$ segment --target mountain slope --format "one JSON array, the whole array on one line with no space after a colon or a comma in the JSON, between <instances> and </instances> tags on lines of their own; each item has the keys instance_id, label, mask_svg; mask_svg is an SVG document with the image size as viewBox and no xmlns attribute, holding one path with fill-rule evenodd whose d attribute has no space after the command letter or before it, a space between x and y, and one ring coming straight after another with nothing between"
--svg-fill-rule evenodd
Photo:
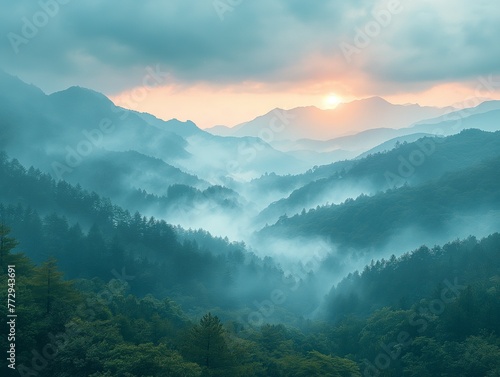
<instances>
[{"instance_id":1,"label":"mountain slope","mask_svg":"<svg viewBox=\"0 0 500 377\"><path fill-rule=\"evenodd\" d=\"M465 284L483 283L489 280L493 283L496 275L496 284L500 283L498 279L500 270L500 234L496 233L478 241L474 236L462 241L454 241L441 246L430 248L423 246L409 253L404 254L397 259L393 254L392 258L379 260L364 268L362 272L354 272L350 274L331 290L325 300L324 314L329 320L334 321L346 316L365 316L384 307L407 309L407 305L435 295L436 287L448 288L449 297L459 292L449 291L451 287L465 288Z\"/></svg>"},{"instance_id":2,"label":"mountain slope","mask_svg":"<svg viewBox=\"0 0 500 377\"><path fill-rule=\"evenodd\" d=\"M416 134L411 134L394 138L382 143L358 156L357 155L357 160L363 158L373 154L379 153L388 152L395 148L403 143L412 143L416 141L425 137L434 137L437 135L422 133L414 133Z\"/></svg>"},{"instance_id":3,"label":"mountain slope","mask_svg":"<svg viewBox=\"0 0 500 377\"><path fill-rule=\"evenodd\" d=\"M172 119L167 121L162 120L158 118L153 115L146 113L139 113L137 112L135 113L149 124L163 130L173 133L177 134L185 138L186 137L192 136L200 133L204 133L204 131L198 128L194 123L190 121L182 122L176 119Z\"/></svg>"},{"instance_id":4,"label":"mountain slope","mask_svg":"<svg viewBox=\"0 0 500 377\"><path fill-rule=\"evenodd\" d=\"M151 115L127 110L116 106L104 95L85 88L73 87L47 96L39 90L5 73L0 73L0 119L2 123L0 134L0 145L10 154L17 157L25 164L33 164L53 173L52 163L59 165L59 174L55 176L61 179L61 171L72 171L86 158L96 158L100 149L117 152L135 151L147 156L158 158L169 164L218 184L228 175L233 179L247 179L259 176L267 171L275 171L283 174L300 171L308 168L307 164L274 149L266 143L256 138L226 138L215 136L201 130L193 122L163 121Z\"/></svg>"},{"instance_id":5,"label":"mountain slope","mask_svg":"<svg viewBox=\"0 0 500 377\"><path fill-rule=\"evenodd\" d=\"M443 114L452 110L451 108L442 109L430 107L422 107L418 105L393 105L378 96L343 104L332 110L321 110L315 107L301 107L288 110L276 109L251 121L237 125L231 129L230 134L234 136L248 136L265 137L270 134L268 142L279 140L287 140L310 139L325 140L356 133L376 128L399 128L407 126L420 120L435 117ZM221 127L211 129L213 133L227 134L227 130L220 132Z\"/></svg>"},{"instance_id":6,"label":"mountain slope","mask_svg":"<svg viewBox=\"0 0 500 377\"><path fill-rule=\"evenodd\" d=\"M500 110L497 109L484 112L479 112L478 114L466 115L461 114L457 117L451 117L450 120L437 123L424 124L424 123L415 125L410 128L403 130L409 133L423 132L446 136L455 134L463 130L474 128L491 132L498 131L500 127L498 121L500 114Z\"/></svg>"},{"instance_id":7,"label":"mountain slope","mask_svg":"<svg viewBox=\"0 0 500 377\"><path fill-rule=\"evenodd\" d=\"M241 309L241 302L248 302L249 307L253 301L266 299L266 287L279 285L284 278L281 270L269 257L264 261L246 250L243 243L232 243L223 239L216 239L207 233L195 240L188 232L176 229L165 221L143 216L138 212L133 214L94 192L90 192L62 181L57 182L35 168L26 169L16 160L9 160L4 153L0 153L0 213L1 225L8 224L12 227L14 236L19 240L24 251L38 263L51 256L58 259L66 274L73 278L84 277L96 277L108 280L116 268L125 270L134 277L134 293L141 295L154 294L160 297L175 297L188 308L207 310L213 307L231 307ZM218 194L215 189L205 190L205 195L215 198ZM244 284L251 280L257 282L250 287ZM211 251L211 245L216 245L218 249Z\"/></svg>"},{"instance_id":8,"label":"mountain slope","mask_svg":"<svg viewBox=\"0 0 500 377\"><path fill-rule=\"evenodd\" d=\"M462 119L468 117L472 115L476 115L484 113L495 110L500 110L500 101L496 100L489 101L485 101L471 108L465 108L448 113L439 117L428 119L422 120L415 123L414 126L417 126L421 124L435 124L452 120L457 120Z\"/></svg>"},{"instance_id":9,"label":"mountain slope","mask_svg":"<svg viewBox=\"0 0 500 377\"><path fill-rule=\"evenodd\" d=\"M301 236L308 237L320 236L325 237L345 250L350 247L363 249L384 247L393 237L401 235L409 229L414 229L420 236L420 242L428 242L424 239L433 240L432 236L453 237L457 228L459 233L464 231L462 227L476 215L480 218L487 215L489 224L482 223L465 231L469 232L473 229L500 227L500 217L494 215L500 211L500 182L496 173L500 168L500 156L464 170L448 174L429 183L412 187L407 186L375 195L371 197L363 195L354 200L350 199L339 205L324 206L289 218L283 217L275 225L266 227L258 233L259 237L272 236L295 237Z\"/></svg>"},{"instance_id":10,"label":"mountain slope","mask_svg":"<svg viewBox=\"0 0 500 377\"><path fill-rule=\"evenodd\" d=\"M308 183L296 189L287 196L273 203L259 215L258 220L261 224L266 222L272 223L285 213L289 216L314 207L328 203L340 203L349 198L354 198L361 194L372 194L405 184L414 186L440 177L447 172L457 171L474 165L486 159L490 159L496 156L500 156L500 132L490 133L477 130L468 130L456 135L445 138L432 138L426 137L416 142L400 144L398 148L385 153L376 153L343 165L344 171L332 170L330 175L311 179ZM424 157L419 161L415 156ZM296 183L301 178L297 177Z\"/></svg>"}]
</instances>

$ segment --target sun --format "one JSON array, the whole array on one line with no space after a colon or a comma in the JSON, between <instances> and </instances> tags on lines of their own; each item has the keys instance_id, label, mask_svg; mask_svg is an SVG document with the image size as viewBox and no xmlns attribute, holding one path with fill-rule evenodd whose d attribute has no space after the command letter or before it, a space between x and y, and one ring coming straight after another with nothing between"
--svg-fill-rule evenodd
<instances>
[{"instance_id":1,"label":"sun","mask_svg":"<svg viewBox=\"0 0 500 377\"><path fill-rule=\"evenodd\" d=\"M324 106L328 109L333 109L337 107L341 102L342 104L342 98L335 94L329 94L324 98L323 103L324 101Z\"/></svg>"}]
</instances>

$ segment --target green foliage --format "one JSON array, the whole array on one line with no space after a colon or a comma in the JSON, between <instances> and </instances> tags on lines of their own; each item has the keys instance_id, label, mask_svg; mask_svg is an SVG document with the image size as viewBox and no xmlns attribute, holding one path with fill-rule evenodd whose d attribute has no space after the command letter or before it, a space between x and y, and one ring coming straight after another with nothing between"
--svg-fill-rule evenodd
<instances>
[{"instance_id":1,"label":"green foliage","mask_svg":"<svg viewBox=\"0 0 500 377\"><path fill-rule=\"evenodd\" d=\"M32 168L27 170L1 153L0 218L13 228L13 237L6 226L0 223L0 285L7 286L6 264L16 264L17 281L16 292L19 333L15 342L21 374L56 377L242 376L330 376L351 377L378 373L382 376L498 376L500 372L499 233L478 241L474 237L431 249L424 246L409 254L375 262L345 279L329 293L323 311L325 322L297 319L301 307L309 305L311 293L304 284L295 291L287 290L287 303L273 307L273 319L282 318L284 323L265 324L257 329L238 321L269 297L269 287L287 289L280 269L271 258L260 259L246 250L245 244L212 237L208 232L175 228L163 221L124 210L96 194L53 179ZM422 169L410 186L352 200L338 206L327 206L292 217L283 216L278 225L266 231L282 231L286 234L327 235L346 245L364 246L380 244L404 225L416 224L438 232L448 217L481 206L499 210L498 158L420 186L416 184L442 175L442 164L458 150L463 134L446 147L448 152L434 154L435 169ZM367 174L374 165L383 166L388 157L382 154L358 162L320 168L305 174L328 183ZM210 199L230 208L237 207L238 198L233 191L214 186L204 191L173 185L167 192L171 200ZM479 153L470 148L460 161L477 162L481 156L496 157L497 136ZM295 177L280 179L271 174L252 183L274 182L277 189L287 191L299 183ZM472 130L468 135L477 145L486 142L484 135ZM141 191L137 197L154 204L162 201ZM414 146L407 144L398 147L397 153L409 153ZM32 260L17 252L17 240ZM5 336L1 336L0 349L9 349ZM38 358L37 374L33 374L34 359ZM1 290L0 299L6 302L6 290ZM0 369L5 370L5 359L0 360ZM214 309L197 321L198 315Z\"/></svg>"},{"instance_id":2,"label":"green foliage","mask_svg":"<svg viewBox=\"0 0 500 377\"><path fill-rule=\"evenodd\" d=\"M317 376L352 377L377 372L385 376L496 376L500 370L500 340L497 335L500 310L498 299L500 280L497 275L484 279L484 273L467 271L463 276L470 280L458 296L447 301L444 311L437 313L428 309L440 295L441 286L428 297L409 302L410 309L387 307L371 313L364 319L347 318L336 324L310 322L302 329L267 324L257 329L247 328L241 332L236 325L225 327L218 317L207 312L194 326L174 301L160 300L150 295L140 298L125 294L124 283L114 279L105 284L97 280L64 281L54 259L50 259L37 268L24 256L8 252L5 258L16 258L24 273L19 276L19 328L23 329L16 338L18 367L23 375L36 375L42 377L107 377L111 376L126 377L174 376L185 377L217 376L246 377L304 377ZM499 234L478 242L470 240L444 246L455 251L453 266L462 266L470 251L487 258L489 247L498 249ZM387 271L404 264L424 263L428 268L435 262L430 258L421 258L418 253L410 258L392 259L390 265L374 265L356 279L380 280ZM5 337L1 337L0 346L6 348ZM6 275L2 272L1 283L6 283ZM381 360L389 360L389 364L380 366ZM7 368L3 359L0 368ZM368 272L376 268L377 274ZM10 245L16 242L10 237ZM3 236L9 237L5 229ZM38 359L34 365L34 354Z\"/></svg>"},{"instance_id":3,"label":"green foliage","mask_svg":"<svg viewBox=\"0 0 500 377\"><path fill-rule=\"evenodd\" d=\"M271 204L259 217L266 222L269 216L276 218L285 213L297 213L304 209L315 207L326 202L338 200L331 192L338 193L342 196L347 192L357 196L356 191L362 188L364 193L371 195L390 189L406 185L417 186L441 178L447 173L459 171L479 164L484 161L499 157L500 147L500 132L486 132L475 129L468 129L459 134L443 138L432 138L426 137L412 143L404 143L389 152L372 154L364 158L327 165L298 176L280 176L272 175L264 176L254 182L261 189L278 188L285 184L289 191L284 191L284 198ZM422 153L423 148L426 152L421 164L414 166L408 161L412 155ZM400 167L405 163L401 161L406 161L406 165L404 177L400 175Z\"/></svg>"},{"instance_id":4,"label":"green foliage","mask_svg":"<svg viewBox=\"0 0 500 377\"><path fill-rule=\"evenodd\" d=\"M465 215L469 215L478 209L500 210L500 181L497 173L500 169L500 156L490 160L481 162L467 169L444 175L439 179L411 187L406 186L370 196L362 195L355 199L349 199L338 205L327 205L310 210L304 214L291 217L282 217L275 225L267 227L260 231L261 237L281 235L285 237L310 236L322 236L339 245L339 249L348 251L353 247L361 249L365 248L382 247L393 237L400 235L402 231L412 227L423 230L432 235L443 234L450 219L458 218Z\"/></svg>"},{"instance_id":5,"label":"green foliage","mask_svg":"<svg viewBox=\"0 0 500 377\"><path fill-rule=\"evenodd\" d=\"M170 350L164 345L160 345L156 346L150 343L138 344L140 345L120 344L108 353L106 360L104 363L104 369L112 373L110 374L117 377L133 377L162 376L197 377L201 375L201 369L197 364L185 362L179 354Z\"/></svg>"},{"instance_id":6,"label":"green foliage","mask_svg":"<svg viewBox=\"0 0 500 377\"><path fill-rule=\"evenodd\" d=\"M403 254L400 258L393 257L388 260L382 259L365 268L361 274L357 272L350 274L331 290L327 300L326 315L329 320L334 321L351 314L365 316L377 309L387 306L408 310L412 303L430 297L440 299L441 293L448 285L461 285L465 282L478 284L482 287L479 291L468 289L462 292L458 300L449 304L457 309L454 313L460 313L465 317L451 316L447 322L448 330L459 329L470 334L478 328L473 329L475 318L481 318L480 322L486 325L494 331L499 332L500 328L490 319L491 313L498 310L498 305L494 304L493 296L498 292L495 288L487 289L488 279L498 275L500 270L500 234L496 233L479 241L473 237L460 241L451 242L441 247L437 245L431 249L422 247L410 253Z\"/></svg>"},{"instance_id":7,"label":"green foliage","mask_svg":"<svg viewBox=\"0 0 500 377\"><path fill-rule=\"evenodd\" d=\"M336 357L328 356L315 351L311 351L305 357L297 355L288 355L279 360L278 363L283 371L282 377L320 377L324 376L339 377L361 377L358 366L352 361Z\"/></svg>"},{"instance_id":8,"label":"green foliage","mask_svg":"<svg viewBox=\"0 0 500 377\"><path fill-rule=\"evenodd\" d=\"M68 278L99 278L106 281L115 271L124 271L135 280L130 292L140 296L151 293L160 298L171 297L185 307L203 312L210 308L236 309L239 299L238 286L249 279L259 282L247 289L248 302L265 300L267 286L279 286L282 281L282 271L270 260L264 261L247 251L243 243L231 243L226 239L212 237L208 232L184 230L152 217L147 218L138 212L132 214L120 207L112 204L110 200L62 181L56 182L47 175L33 168L27 170L16 160L9 161L5 153L0 153L0 173L7 179L0 181L0 216L11 225L14 235L35 262L40 263L52 256L56 259ZM221 187L212 187L202 194L207 197L228 199L234 197L235 193ZM181 188L177 187L172 189L178 193ZM78 219L77 224L68 219Z\"/></svg>"},{"instance_id":9,"label":"green foliage","mask_svg":"<svg viewBox=\"0 0 500 377\"><path fill-rule=\"evenodd\" d=\"M462 377L485 376L496 376L500 370L500 347L491 341L498 343L498 340L491 339L481 336L471 336L461 343L455 342L447 342L441 343L431 338L423 337L416 338L413 342L408 352L403 358L405 366L403 370L403 376L426 375L430 376L435 375L447 377L458 376Z\"/></svg>"},{"instance_id":10,"label":"green foliage","mask_svg":"<svg viewBox=\"0 0 500 377\"><path fill-rule=\"evenodd\" d=\"M189 352L197 363L208 369L216 369L227 367L230 361L229 349L225 340L225 331L218 317L208 313L200 320L199 324L194 326L191 330L189 338Z\"/></svg>"},{"instance_id":11,"label":"green foliage","mask_svg":"<svg viewBox=\"0 0 500 377\"><path fill-rule=\"evenodd\" d=\"M73 306L76 300L76 296L71 283L63 280L63 273L58 271L55 258L51 258L36 269L31 282L33 286L33 293L40 305L45 307L46 314L57 312L67 306Z\"/></svg>"}]
</instances>

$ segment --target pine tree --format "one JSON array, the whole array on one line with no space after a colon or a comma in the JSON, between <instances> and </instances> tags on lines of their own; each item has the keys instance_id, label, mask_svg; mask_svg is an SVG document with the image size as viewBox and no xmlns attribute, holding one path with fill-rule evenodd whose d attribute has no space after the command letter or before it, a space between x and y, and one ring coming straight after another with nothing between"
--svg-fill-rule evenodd
<instances>
[{"instance_id":1,"label":"pine tree","mask_svg":"<svg viewBox=\"0 0 500 377\"><path fill-rule=\"evenodd\" d=\"M194 360L200 365L209 369L213 369L223 367L227 365L229 357L229 351L224 337L225 331L218 317L208 313L201 319L199 324L194 326L191 332L191 337L190 352L193 356Z\"/></svg>"},{"instance_id":2,"label":"pine tree","mask_svg":"<svg viewBox=\"0 0 500 377\"><path fill-rule=\"evenodd\" d=\"M50 258L50 259L37 268L33 281L34 289L37 298L43 306L47 315L53 312L53 311L56 306L63 307L71 306L71 304L77 297L77 295L73 289L72 283L63 280L63 273L58 270L55 258ZM59 302L59 306L55 304Z\"/></svg>"}]
</instances>

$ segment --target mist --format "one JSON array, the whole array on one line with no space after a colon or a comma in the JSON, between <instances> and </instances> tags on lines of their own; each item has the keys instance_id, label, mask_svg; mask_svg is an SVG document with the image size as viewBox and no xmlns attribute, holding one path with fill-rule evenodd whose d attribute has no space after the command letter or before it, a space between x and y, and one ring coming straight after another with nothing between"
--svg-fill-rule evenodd
<instances>
[{"instance_id":1,"label":"mist","mask_svg":"<svg viewBox=\"0 0 500 377\"><path fill-rule=\"evenodd\" d=\"M467 2L339 1L244 0L96 1L44 0L0 3L0 89L0 263L5 337L1 335L0 375L51 377L157 376L188 377L330 377L409 376L450 377L500 376L500 176L500 49L500 8L492 1Z\"/></svg>"}]
</instances>

